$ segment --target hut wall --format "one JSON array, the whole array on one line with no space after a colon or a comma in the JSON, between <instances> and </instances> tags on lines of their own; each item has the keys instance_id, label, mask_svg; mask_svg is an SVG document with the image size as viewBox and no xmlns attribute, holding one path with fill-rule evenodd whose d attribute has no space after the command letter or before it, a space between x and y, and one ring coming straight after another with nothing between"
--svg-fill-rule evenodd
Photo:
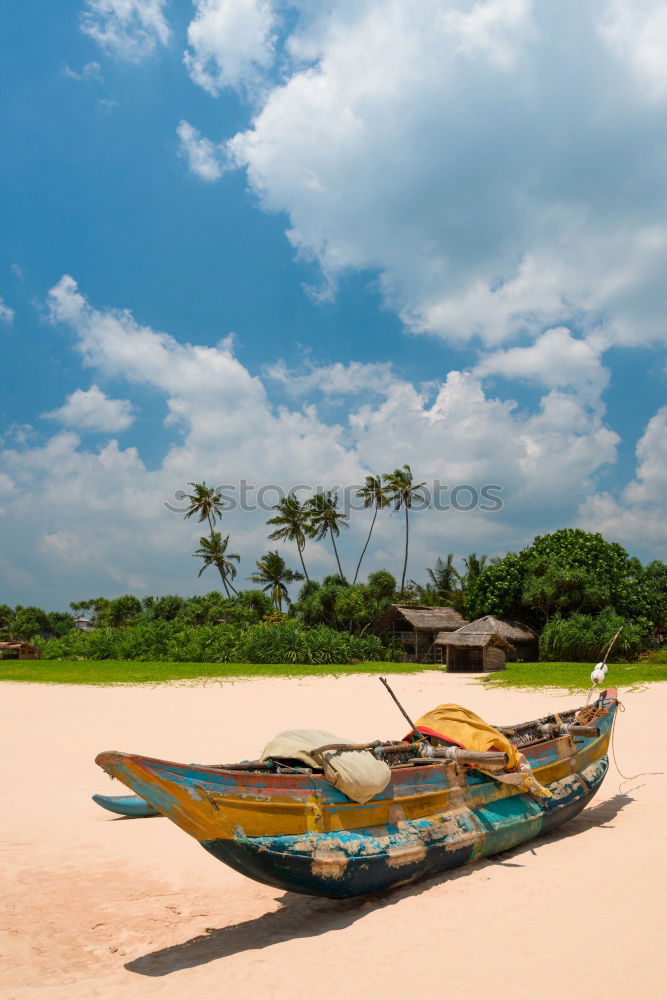
<instances>
[{"instance_id":1,"label":"hut wall","mask_svg":"<svg viewBox=\"0 0 667 1000\"><path fill-rule=\"evenodd\" d=\"M488 671L501 670L505 669L506 659L505 652L501 647L490 644L484 649L483 666L484 670Z\"/></svg>"},{"instance_id":2,"label":"hut wall","mask_svg":"<svg viewBox=\"0 0 667 1000\"><path fill-rule=\"evenodd\" d=\"M539 643L537 638L523 641L514 639L510 640L516 651L507 654L507 660L511 662L519 660L526 662L534 662L538 660L539 656Z\"/></svg>"},{"instance_id":3,"label":"hut wall","mask_svg":"<svg viewBox=\"0 0 667 1000\"><path fill-rule=\"evenodd\" d=\"M446 660L448 672L480 672L485 669L482 649L473 647L459 647L447 646L447 655Z\"/></svg>"},{"instance_id":4,"label":"hut wall","mask_svg":"<svg viewBox=\"0 0 667 1000\"><path fill-rule=\"evenodd\" d=\"M416 641L415 648L416 662L422 662L427 663L435 662L435 649L434 642L439 630L428 630L418 629L415 631Z\"/></svg>"}]
</instances>

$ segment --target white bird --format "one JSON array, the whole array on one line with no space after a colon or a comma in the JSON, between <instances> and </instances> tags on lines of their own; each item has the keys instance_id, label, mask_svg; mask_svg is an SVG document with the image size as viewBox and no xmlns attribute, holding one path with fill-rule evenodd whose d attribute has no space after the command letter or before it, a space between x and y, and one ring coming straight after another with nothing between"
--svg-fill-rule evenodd
<instances>
[{"instance_id":1,"label":"white bird","mask_svg":"<svg viewBox=\"0 0 667 1000\"><path fill-rule=\"evenodd\" d=\"M591 681L593 685L597 685L603 682L607 674L608 670L607 664L603 662L596 663L596 665L591 674Z\"/></svg>"}]
</instances>

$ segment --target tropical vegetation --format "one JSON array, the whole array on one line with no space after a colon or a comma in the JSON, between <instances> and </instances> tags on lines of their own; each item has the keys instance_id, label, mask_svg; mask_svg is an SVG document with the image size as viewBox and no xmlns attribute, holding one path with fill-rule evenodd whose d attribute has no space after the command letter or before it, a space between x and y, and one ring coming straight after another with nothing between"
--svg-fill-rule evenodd
<instances>
[{"instance_id":1,"label":"tropical vegetation","mask_svg":"<svg viewBox=\"0 0 667 1000\"><path fill-rule=\"evenodd\" d=\"M231 622L191 626L180 620L147 622L123 627L102 626L88 633L73 629L61 637L48 640L42 647L42 659L131 660L160 662L343 664L356 659L360 661L383 661L391 658L379 638L373 634L355 635L322 625L310 629L296 619L278 618L242 625Z\"/></svg>"},{"instance_id":2,"label":"tropical vegetation","mask_svg":"<svg viewBox=\"0 0 667 1000\"><path fill-rule=\"evenodd\" d=\"M388 473L369 475L355 495L372 517L349 584L336 543L350 522L336 490L322 490L300 500L293 491L276 503L268 523L270 541L296 548L300 571L288 565L289 551L270 550L259 559L249 579L256 589L241 589L238 576L240 556L218 526L226 512L221 490L191 481L184 517L208 527L193 555L199 560L198 577L211 567L220 577L221 591L187 598L178 595L99 597L71 602L69 612L48 612L36 607L0 605L0 637L39 641L45 658L135 659L190 662L321 663L390 660L400 655L372 632L390 602L453 607L470 620L486 615L526 622L540 634L540 654L542 661L596 660L614 635L620 631L610 658L631 660L648 647L655 632L667 622L667 565L657 559L645 565L599 534L568 528L538 537L521 551L492 557L474 551L459 559L451 552L435 558L421 582L407 578L411 514L428 505L423 482L416 481L409 464ZM387 508L403 514L400 582L386 569L370 572L365 582L359 582L362 565L372 542L377 519ZM306 559L309 540L329 543L338 572L318 580L308 573ZM75 628L75 614L84 619L85 631Z\"/></svg>"},{"instance_id":3,"label":"tropical vegetation","mask_svg":"<svg viewBox=\"0 0 667 1000\"><path fill-rule=\"evenodd\" d=\"M278 611L282 611L283 598L289 604L289 593L286 585L304 579L304 574L291 570L286 564L282 556L276 550L268 553L256 562L257 570L250 578L253 582L264 585L262 589L264 593L270 592L274 606Z\"/></svg>"}]
</instances>

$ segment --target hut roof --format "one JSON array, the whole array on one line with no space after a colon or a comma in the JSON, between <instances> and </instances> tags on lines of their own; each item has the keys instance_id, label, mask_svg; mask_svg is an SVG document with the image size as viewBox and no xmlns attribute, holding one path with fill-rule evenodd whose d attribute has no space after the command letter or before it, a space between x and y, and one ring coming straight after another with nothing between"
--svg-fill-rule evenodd
<instances>
[{"instance_id":1,"label":"hut roof","mask_svg":"<svg viewBox=\"0 0 667 1000\"><path fill-rule=\"evenodd\" d=\"M435 645L474 648L484 648L489 645L500 646L509 652L513 652L514 648L510 642L497 633L483 632L479 632L475 633L461 629L454 632L442 632L435 638Z\"/></svg>"},{"instance_id":2,"label":"hut roof","mask_svg":"<svg viewBox=\"0 0 667 1000\"><path fill-rule=\"evenodd\" d=\"M486 633L498 635L511 642L516 641L531 641L536 638L536 634L528 625L507 619L503 620L491 615L487 615L463 626L459 631L466 633Z\"/></svg>"},{"instance_id":3,"label":"hut roof","mask_svg":"<svg viewBox=\"0 0 667 1000\"><path fill-rule=\"evenodd\" d=\"M8 641L0 641L0 649L26 649L36 651L40 648L28 642L20 640L10 640Z\"/></svg>"},{"instance_id":4,"label":"hut roof","mask_svg":"<svg viewBox=\"0 0 667 1000\"><path fill-rule=\"evenodd\" d=\"M382 631L389 627L396 616L401 617L417 630L435 631L440 630L451 631L456 630L466 624L466 620L454 609L449 607L414 606L390 604L376 624L376 631Z\"/></svg>"}]
</instances>

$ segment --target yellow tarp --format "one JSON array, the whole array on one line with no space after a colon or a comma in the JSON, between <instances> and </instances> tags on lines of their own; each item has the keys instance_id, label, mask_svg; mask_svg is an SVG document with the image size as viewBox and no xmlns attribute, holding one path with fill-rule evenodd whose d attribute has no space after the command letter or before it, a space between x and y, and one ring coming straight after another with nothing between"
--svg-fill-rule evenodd
<instances>
[{"instance_id":1,"label":"yellow tarp","mask_svg":"<svg viewBox=\"0 0 667 1000\"><path fill-rule=\"evenodd\" d=\"M506 771L502 773L484 770L484 772L504 783L510 783L534 794L550 797L551 793L534 778L527 760L505 736L470 710L455 704L443 704L433 709L416 720L415 726L422 731L431 730L460 745L467 750L478 752L500 751L507 754L508 760Z\"/></svg>"},{"instance_id":2,"label":"yellow tarp","mask_svg":"<svg viewBox=\"0 0 667 1000\"><path fill-rule=\"evenodd\" d=\"M519 754L517 750L503 734L470 710L455 704L441 704L416 720L417 729L424 727L435 731L447 739L459 744L467 750L479 752L500 751L508 755L508 770L512 771L519 767Z\"/></svg>"}]
</instances>

